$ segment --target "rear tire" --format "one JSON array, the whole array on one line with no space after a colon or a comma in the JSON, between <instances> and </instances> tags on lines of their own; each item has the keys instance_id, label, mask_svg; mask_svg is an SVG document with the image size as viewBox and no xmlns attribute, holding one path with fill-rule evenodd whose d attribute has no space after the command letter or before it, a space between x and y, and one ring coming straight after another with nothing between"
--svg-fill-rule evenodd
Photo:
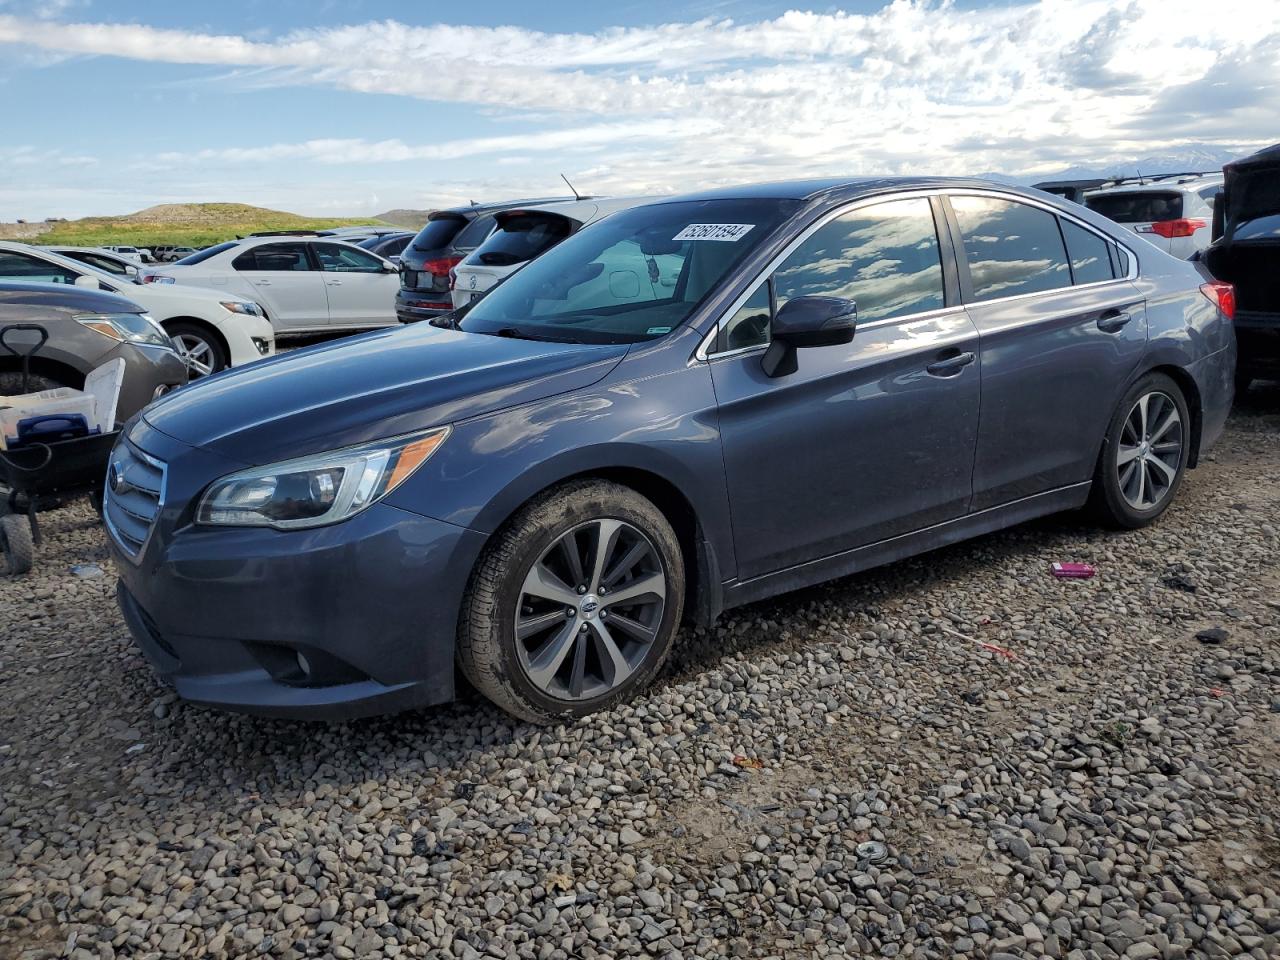
<instances>
[{"instance_id":1,"label":"rear tire","mask_svg":"<svg viewBox=\"0 0 1280 960\"><path fill-rule=\"evenodd\" d=\"M1106 523L1126 529L1140 528L1154 522L1171 504L1182 481L1191 450L1191 419L1184 395L1176 382L1162 373L1149 373L1140 379L1126 392L1109 423L1093 481L1092 495L1095 510Z\"/></svg>"},{"instance_id":2,"label":"rear tire","mask_svg":"<svg viewBox=\"0 0 1280 960\"><path fill-rule=\"evenodd\" d=\"M228 366L226 351L216 337L198 325L180 322L167 324L165 328L173 340L188 367L189 380L193 380L219 372Z\"/></svg>"},{"instance_id":3,"label":"rear tire","mask_svg":"<svg viewBox=\"0 0 1280 960\"><path fill-rule=\"evenodd\" d=\"M26 518L15 514L7 514L0 518L0 549L4 554L8 575L18 575L28 573L34 565L34 545L30 525Z\"/></svg>"},{"instance_id":4,"label":"rear tire","mask_svg":"<svg viewBox=\"0 0 1280 960\"><path fill-rule=\"evenodd\" d=\"M469 683L499 707L520 718L541 725L578 717L615 705L651 681L665 663L682 613L685 579L682 551L670 524L654 504L631 489L609 481L590 479L569 482L526 505L494 536L478 562L460 611L458 662Z\"/></svg>"}]
</instances>

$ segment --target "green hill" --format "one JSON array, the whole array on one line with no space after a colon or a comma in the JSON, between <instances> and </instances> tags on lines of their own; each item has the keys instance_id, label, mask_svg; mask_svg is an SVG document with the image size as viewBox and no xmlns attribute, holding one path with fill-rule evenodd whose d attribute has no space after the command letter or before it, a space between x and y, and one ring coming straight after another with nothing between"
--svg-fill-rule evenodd
<instances>
[{"instance_id":1,"label":"green hill","mask_svg":"<svg viewBox=\"0 0 1280 960\"><path fill-rule=\"evenodd\" d=\"M109 217L94 217L44 224L47 228L35 236L14 236L34 243L91 246L106 244L146 246L154 244L186 245L199 247L259 231L289 229L322 229L339 226L379 223L375 218L314 218L237 203L194 203L190 204L160 204L129 215ZM4 226L0 224L0 239L5 239Z\"/></svg>"}]
</instances>

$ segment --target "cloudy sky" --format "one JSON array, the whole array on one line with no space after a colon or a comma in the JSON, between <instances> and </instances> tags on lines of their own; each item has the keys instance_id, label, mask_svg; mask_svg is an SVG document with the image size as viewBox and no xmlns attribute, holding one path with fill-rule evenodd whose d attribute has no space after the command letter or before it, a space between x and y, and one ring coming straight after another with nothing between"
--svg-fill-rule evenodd
<instances>
[{"instance_id":1,"label":"cloudy sky","mask_svg":"<svg viewBox=\"0 0 1280 960\"><path fill-rule=\"evenodd\" d=\"M201 4L145 0L0 0L0 100L5 106L0 152L0 220L127 212L159 201L241 201L314 214L369 214L386 208L558 192L562 171L585 193L675 192L715 183L840 173L1038 174L1201 147L1243 152L1280 139L1280 20L1270 0L1047 0L1043 2L860 2L806 8L760 0L649 0L395 4L355 0L230 0Z\"/></svg>"}]
</instances>

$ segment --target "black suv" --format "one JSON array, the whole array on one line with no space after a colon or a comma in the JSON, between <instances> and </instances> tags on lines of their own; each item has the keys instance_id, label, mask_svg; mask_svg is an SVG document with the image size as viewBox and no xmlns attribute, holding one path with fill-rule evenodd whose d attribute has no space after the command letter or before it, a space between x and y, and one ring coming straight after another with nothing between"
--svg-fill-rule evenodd
<instances>
[{"instance_id":1,"label":"black suv","mask_svg":"<svg viewBox=\"0 0 1280 960\"><path fill-rule=\"evenodd\" d=\"M435 210L429 215L428 222L400 254L401 286L396 299L396 315L403 324L441 316L453 310L450 293L450 272L470 252L486 239L496 225L495 215L502 211L524 205L573 198L558 197L534 200L524 199Z\"/></svg>"}]
</instances>

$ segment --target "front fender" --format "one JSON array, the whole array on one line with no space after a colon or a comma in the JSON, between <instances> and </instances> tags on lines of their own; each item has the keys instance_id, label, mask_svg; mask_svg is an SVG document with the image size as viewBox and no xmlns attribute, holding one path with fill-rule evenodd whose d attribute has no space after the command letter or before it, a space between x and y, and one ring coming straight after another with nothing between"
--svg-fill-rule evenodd
<instances>
[{"instance_id":1,"label":"front fender","mask_svg":"<svg viewBox=\"0 0 1280 960\"><path fill-rule=\"evenodd\" d=\"M457 424L441 450L387 499L395 506L489 534L538 493L572 477L597 472L627 470L643 472L674 488L690 505L725 577L732 576L734 566L728 504L714 394L706 364L686 364L649 376L627 380L626 360L614 374L595 386Z\"/></svg>"}]
</instances>

